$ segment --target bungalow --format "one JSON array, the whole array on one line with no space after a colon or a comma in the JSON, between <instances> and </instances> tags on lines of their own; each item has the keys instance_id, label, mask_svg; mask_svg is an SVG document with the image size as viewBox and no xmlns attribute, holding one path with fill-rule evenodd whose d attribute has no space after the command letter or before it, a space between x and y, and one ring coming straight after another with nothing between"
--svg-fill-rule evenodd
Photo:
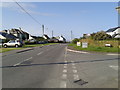
<instances>
[{"instance_id":1,"label":"bungalow","mask_svg":"<svg viewBox=\"0 0 120 90\"><path fill-rule=\"evenodd\" d=\"M26 32L22 30L21 29L21 28L18 29L5 30L1 31L2 32L13 35L14 36L20 39L21 40L29 40L34 39L31 35Z\"/></svg>"},{"instance_id":2,"label":"bungalow","mask_svg":"<svg viewBox=\"0 0 120 90\"><path fill-rule=\"evenodd\" d=\"M55 38L58 39L59 42L61 42L65 43L66 41L66 40L62 35Z\"/></svg>"},{"instance_id":3,"label":"bungalow","mask_svg":"<svg viewBox=\"0 0 120 90\"><path fill-rule=\"evenodd\" d=\"M51 39L47 36L49 35L44 34L43 37L45 39Z\"/></svg>"},{"instance_id":4,"label":"bungalow","mask_svg":"<svg viewBox=\"0 0 120 90\"><path fill-rule=\"evenodd\" d=\"M4 32L0 32L0 39L4 40L5 39L17 39L17 37L11 34L10 34Z\"/></svg>"},{"instance_id":5,"label":"bungalow","mask_svg":"<svg viewBox=\"0 0 120 90\"><path fill-rule=\"evenodd\" d=\"M112 28L106 31L106 34L110 35L114 38L120 38L120 27L114 27L116 28Z\"/></svg>"}]
</instances>

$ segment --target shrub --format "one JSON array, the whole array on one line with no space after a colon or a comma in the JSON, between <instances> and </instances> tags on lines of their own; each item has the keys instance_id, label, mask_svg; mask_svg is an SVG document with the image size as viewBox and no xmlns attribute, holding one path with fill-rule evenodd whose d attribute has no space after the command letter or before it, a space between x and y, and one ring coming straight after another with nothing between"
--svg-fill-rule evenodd
<instances>
[{"instance_id":1,"label":"shrub","mask_svg":"<svg viewBox=\"0 0 120 90\"><path fill-rule=\"evenodd\" d=\"M75 44L80 41L80 39L76 38L72 40L73 41L71 42Z\"/></svg>"},{"instance_id":2,"label":"shrub","mask_svg":"<svg viewBox=\"0 0 120 90\"><path fill-rule=\"evenodd\" d=\"M105 31L99 31L101 32L93 33L91 36L91 38L95 40L107 40L112 39L112 37L104 32Z\"/></svg>"}]
</instances>

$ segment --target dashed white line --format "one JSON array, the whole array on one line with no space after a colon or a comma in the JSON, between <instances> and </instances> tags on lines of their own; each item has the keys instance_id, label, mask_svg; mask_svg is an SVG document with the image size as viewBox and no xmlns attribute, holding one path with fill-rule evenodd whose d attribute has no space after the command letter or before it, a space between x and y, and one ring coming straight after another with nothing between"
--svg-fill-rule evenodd
<instances>
[{"instance_id":1,"label":"dashed white line","mask_svg":"<svg viewBox=\"0 0 120 90\"><path fill-rule=\"evenodd\" d=\"M64 62L67 63L66 59Z\"/></svg>"},{"instance_id":2,"label":"dashed white line","mask_svg":"<svg viewBox=\"0 0 120 90\"><path fill-rule=\"evenodd\" d=\"M68 71L65 69L62 71L65 73Z\"/></svg>"},{"instance_id":3,"label":"dashed white line","mask_svg":"<svg viewBox=\"0 0 120 90\"><path fill-rule=\"evenodd\" d=\"M61 81L60 86L60 88L66 88L67 86L67 85L66 81Z\"/></svg>"},{"instance_id":4,"label":"dashed white line","mask_svg":"<svg viewBox=\"0 0 120 90\"><path fill-rule=\"evenodd\" d=\"M75 80L79 80L79 75L75 74L73 75L74 79Z\"/></svg>"},{"instance_id":5,"label":"dashed white line","mask_svg":"<svg viewBox=\"0 0 120 90\"><path fill-rule=\"evenodd\" d=\"M44 52L41 52L36 55L39 55L43 53Z\"/></svg>"},{"instance_id":6,"label":"dashed white line","mask_svg":"<svg viewBox=\"0 0 120 90\"><path fill-rule=\"evenodd\" d=\"M66 65L67 67L67 64L63 64Z\"/></svg>"},{"instance_id":7,"label":"dashed white line","mask_svg":"<svg viewBox=\"0 0 120 90\"><path fill-rule=\"evenodd\" d=\"M67 74L63 74L62 77L62 79L67 79Z\"/></svg>"},{"instance_id":8,"label":"dashed white line","mask_svg":"<svg viewBox=\"0 0 120 90\"><path fill-rule=\"evenodd\" d=\"M17 66L21 64L21 63L29 60L33 58L34 57L30 57L30 58L23 60L23 61L13 65L13 66Z\"/></svg>"},{"instance_id":9,"label":"dashed white line","mask_svg":"<svg viewBox=\"0 0 120 90\"><path fill-rule=\"evenodd\" d=\"M74 67L73 65L72 68L76 69L75 65Z\"/></svg>"},{"instance_id":10,"label":"dashed white line","mask_svg":"<svg viewBox=\"0 0 120 90\"><path fill-rule=\"evenodd\" d=\"M120 54L108 53L110 54L106 54L109 55L120 55Z\"/></svg>"},{"instance_id":11,"label":"dashed white line","mask_svg":"<svg viewBox=\"0 0 120 90\"><path fill-rule=\"evenodd\" d=\"M77 70L73 70L73 73L77 73Z\"/></svg>"},{"instance_id":12,"label":"dashed white line","mask_svg":"<svg viewBox=\"0 0 120 90\"><path fill-rule=\"evenodd\" d=\"M27 61L33 58L31 57L25 60L23 61Z\"/></svg>"},{"instance_id":13,"label":"dashed white line","mask_svg":"<svg viewBox=\"0 0 120 90\"><path fill-rule=\"evenodd\" d=\"M73 62L72 65L75 65Z\"/></svg>"},{"instance_id":14,"label":"dashed white line","mask_svg":"<svg viewBox=\"0 0 120 90\"><path fill-rule=\"evenodd\" d=\"M67 68L67 66L64 66L64 68Z\"/></svg>"},{"instance_id":15,"label":"dashed white line","mask_svg":"<svg viewBox=\"0 0 120 90\"><path fill-rule=\"evenodd\" d=\"M109 67L113 68L114 70L118 70L118 66L116 66L110 65Z\"/></svg>"}]
</instances>

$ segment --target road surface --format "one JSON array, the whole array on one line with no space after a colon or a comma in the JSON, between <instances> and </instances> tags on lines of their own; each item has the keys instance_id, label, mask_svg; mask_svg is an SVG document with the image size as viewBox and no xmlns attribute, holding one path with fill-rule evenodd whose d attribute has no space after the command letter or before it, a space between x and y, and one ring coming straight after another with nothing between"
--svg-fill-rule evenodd
<instances>
[{"instance_id":1,"label":"road surface","mask_svg":"<svg viewBox=\"0 0 120 90\"><path fill-rule=\"evenodd\" d=\"M67 44L58 44L56 45L52 45L41 47L37 47L32 50L24 52L7 55L2 57L2 77L2 84L3 88L117 88L118 86L118 56L113 54L98 54L94 53L78 52L73 52L67 49Z\"/></svg>"}]
</instances>

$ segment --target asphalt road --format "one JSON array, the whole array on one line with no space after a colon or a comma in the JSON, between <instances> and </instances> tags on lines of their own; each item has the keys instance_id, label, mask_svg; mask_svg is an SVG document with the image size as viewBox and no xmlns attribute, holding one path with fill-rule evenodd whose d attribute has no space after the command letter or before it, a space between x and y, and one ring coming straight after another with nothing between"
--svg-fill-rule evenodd
<instances>
[{"instance_id":1,"label":"asphalt road","mask_svg":"<svg viewBox=\"0 0 120 90\"><path fill-rule=\"evenodd\" d=\"M117 88L118 86L118 56L113 54L100 54L79 52L74 52L67 50L67 45L65 44L59 44L55 45L51 45L42 47L33 48L35 49L28 51L9 55L9 54L3 57L2 58L2 87L5 88Z\"/></svg>"}]
</instances>

